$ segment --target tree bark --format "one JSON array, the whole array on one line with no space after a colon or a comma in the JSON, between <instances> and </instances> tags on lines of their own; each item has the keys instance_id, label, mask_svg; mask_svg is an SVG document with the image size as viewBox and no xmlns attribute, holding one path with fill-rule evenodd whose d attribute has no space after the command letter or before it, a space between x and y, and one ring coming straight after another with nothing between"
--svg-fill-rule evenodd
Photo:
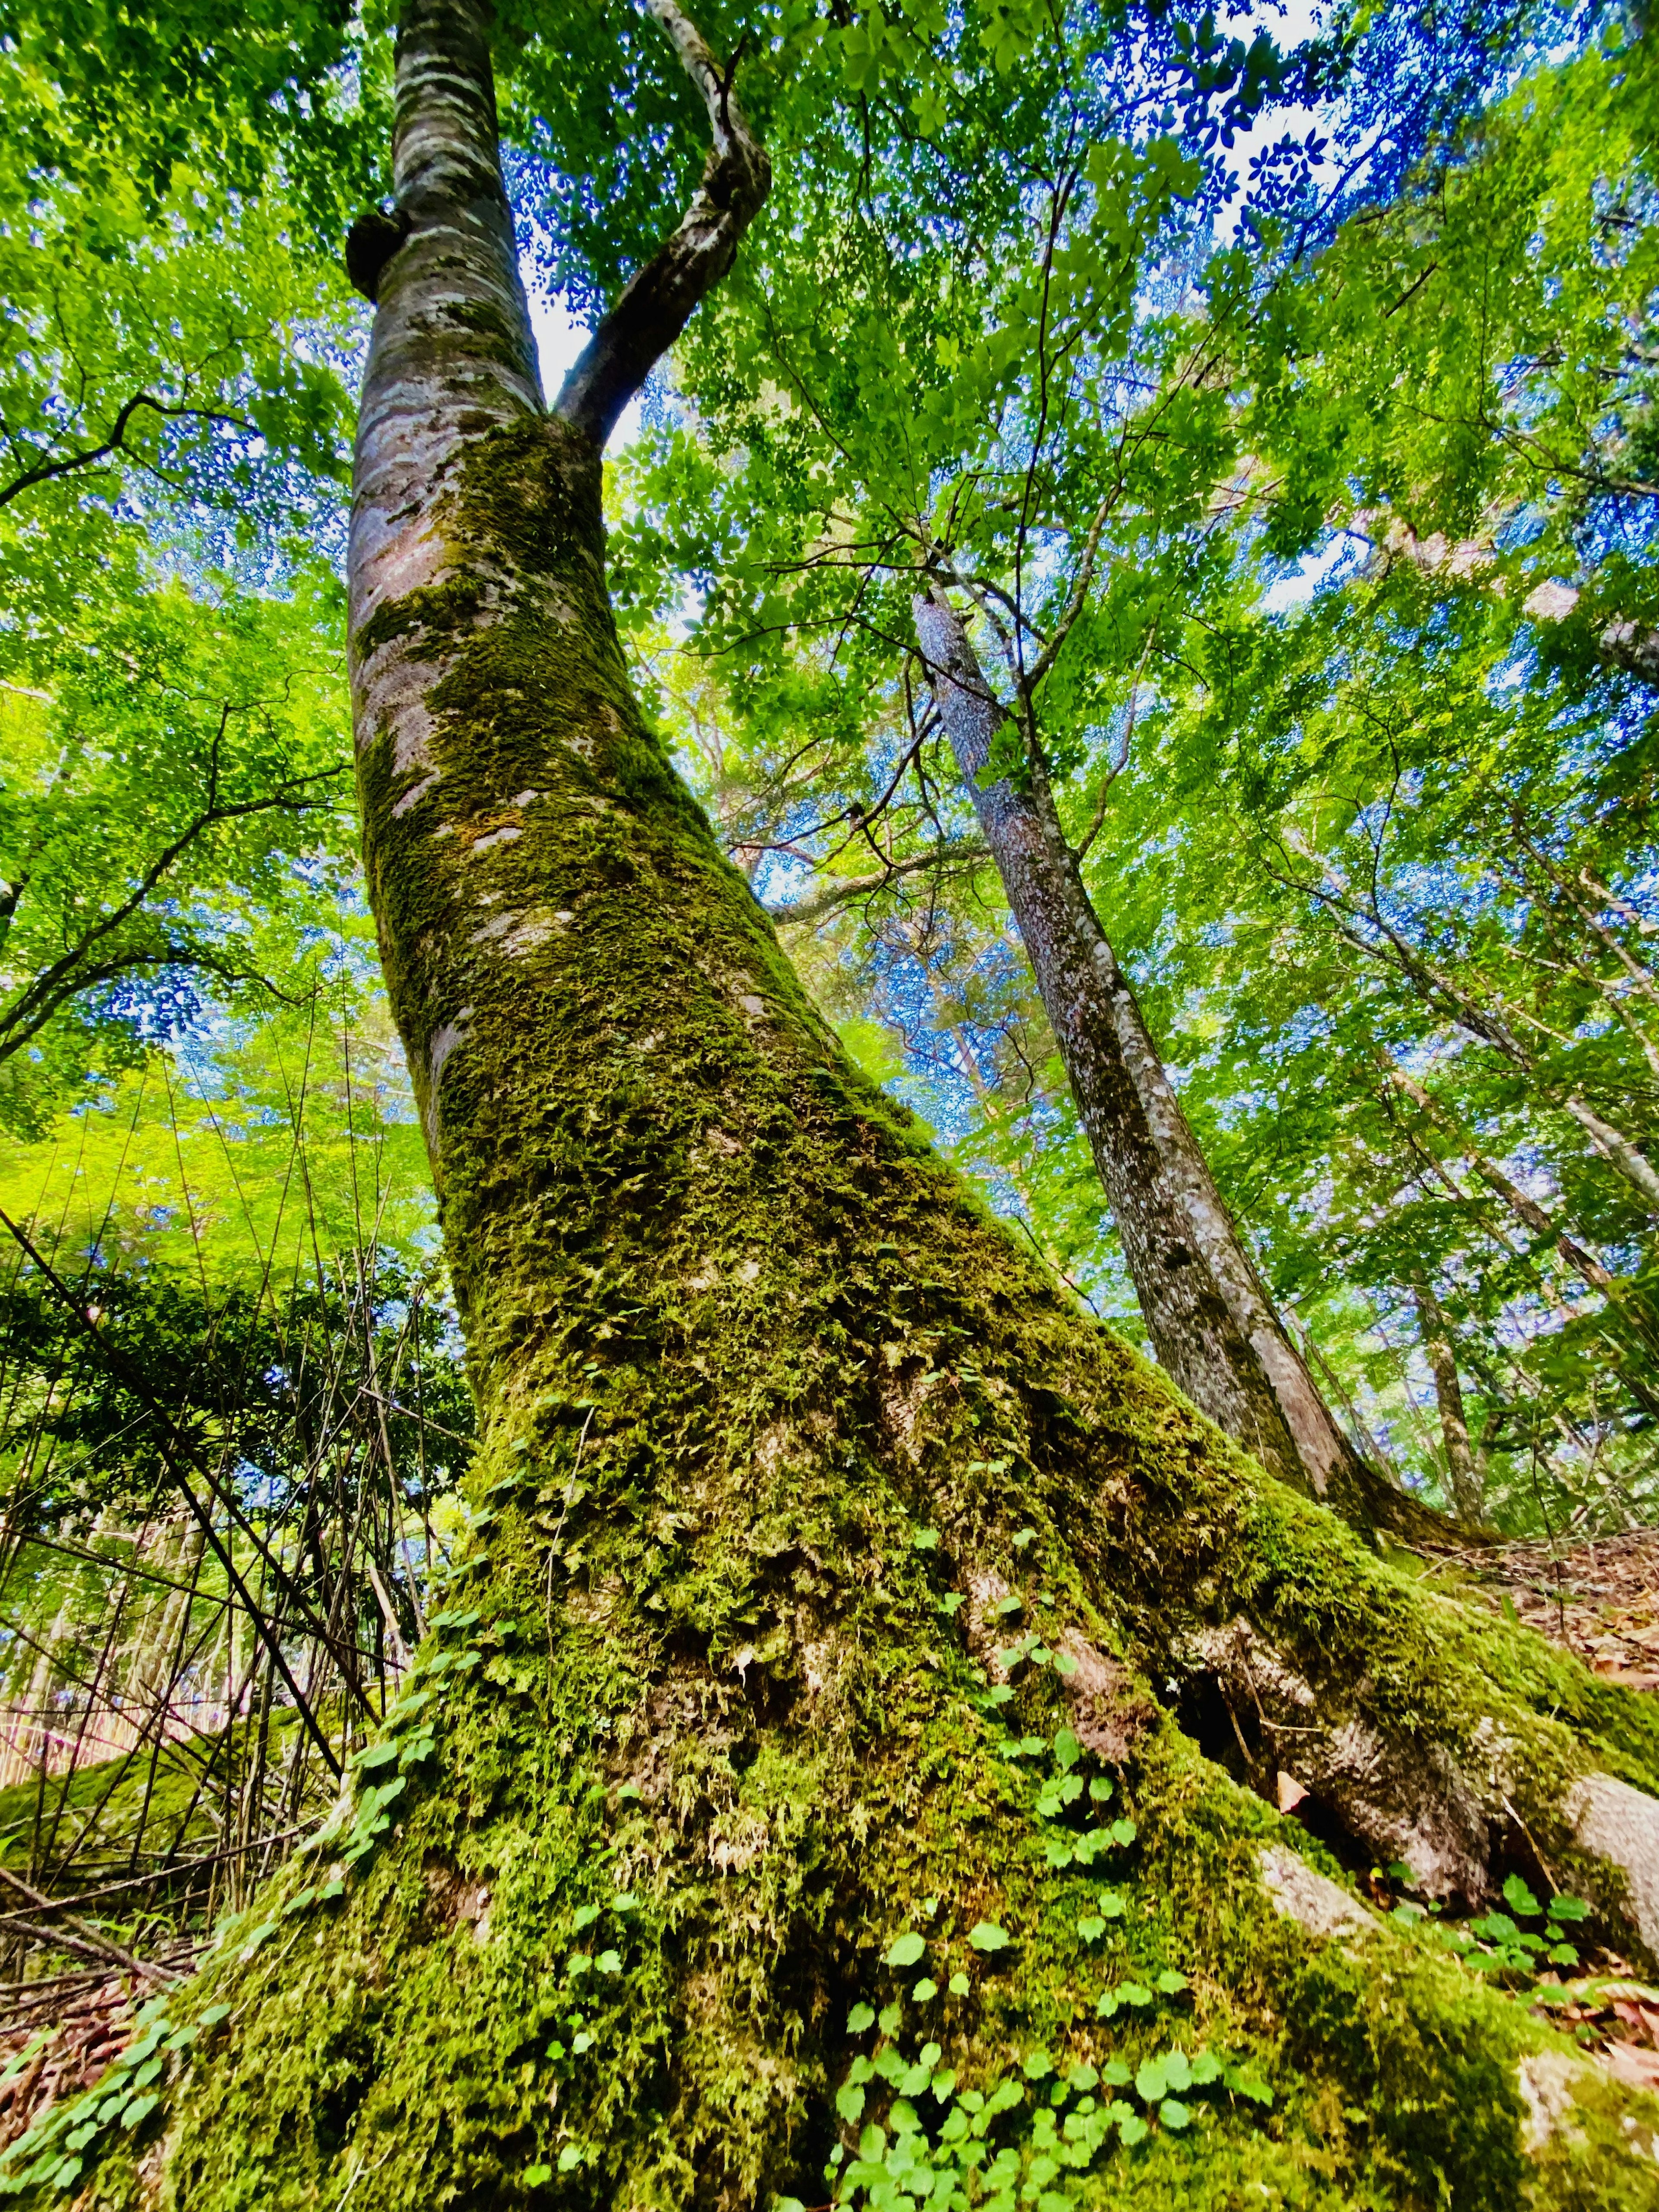
<instances>
[{"instance_id":1,"label":"tree bark","mask_svg":"<svg viewBox=\"0 0 1659 2212\"><path fill-rule=\"evenodd\" d=\"M1472 1528L1480 1526L1485 1504L1471 1444L1454 1346L1445 1313L1425 1274L1413 1276L1413 1291L1419 1323L1419 1338L1433 1373L1443 1451L1454 1508L1459 1521Z\"/></svg>"},{"instance_id":2,"label":"tree bark","mask_svg":"<svg viewBox=\"0 0 1659 2212\"><path fill-rule=\"evenodd\" d=\"M1361 1526L1415 1520L1408 1503L1364 1463L1331 1414L1261 1283L1170 1082L1130 985L1090 901L1039 769L1023 793L1006 776L986 787L980 780L1006 713L988 686L961 618L937 586L914 602L918 639L945 728L1006 891L1060 1049L1153 1346L1162 1364L1194 1402L1280 1479L1336 1506Z\"/></svg>"},{"instance_id":3,"label":"tree bark","mask_svg":"<svg viewBox=\"0 0 1659 2212\"><path fill-rule=\"evenodd\" d=\"M399 38L397 170L412 228L380 275L354 514L353 669L368 882L431 1153L481 1417L471 1542L387 1729L323 1833L219 1939L181 2008L201 2024L190 2052L163 2051L153 2114L82 2139L100 2203L232 2208L597 2206L894 2203L899 2174L945 2173L932 2201L1009 2211L1058 2172L1050 2073L1159 2047L1099 2012L1102 1984L1179 1966L1218 2047L1270 2073L1271 2132L1224 2093L1179 2145L1167 2103L1150 2172L1218 2203L1244 2171L1293 2202L1318 2171L1333 2201L1493 2203L1489 2176L1524 2172L1516 2008L1383 1924L1363 1966L1312 1932L1333 1897L1267 1802L1201 1753L1212 1709L1232 1711L1260 1793L1281 1743L1310 1793L1372 1856L1408 1857L1430 1894L1486 1896L1504 1869L1510 1813L1610 1915L1659 1872L1659 1804L1598 1771L1607 1758L1659 1782L1659 1729L1644 1703L1522 1635L1428 1597L1241 1455L1151 1367L1073 1310L837 1048L633 698L605 596L594 439L538 408L492 137L489 51L472 0L413 0ZM1076 2185L1103 2202L1127 2168L1097 2131L1080 2143ZM1616 2185L1651 2162L1601 2118ZM1034 1811L1023 1753L1041 1743L1056 1797ZM1540 2166L1534 2203L1565 2209L1570 2188ZM1637 1844L1607 1827L1607 1807L1638 1809ZM1109 1874L1115 1918L1080 1931ZM1659 1949L1659 1888L1635 1933Z\"/></svg>"}]
</instances>

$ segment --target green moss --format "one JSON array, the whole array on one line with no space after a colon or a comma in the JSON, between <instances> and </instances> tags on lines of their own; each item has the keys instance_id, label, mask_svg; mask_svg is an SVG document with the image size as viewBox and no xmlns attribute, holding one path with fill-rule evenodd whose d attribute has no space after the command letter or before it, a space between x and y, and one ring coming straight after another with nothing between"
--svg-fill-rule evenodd
<instances>
[{"instance_id":1,"label":"green moss","mask_svg":"<svg viewBox=\"0 0 1659 2212\"><path fill-rule=\"evenodd\" d=\"M1562 1787L1590 1762L1659 1778L1659 1734L1647 1708L1522 1636L1428 1597L1318 1510L1266 1480L1134 1354L1072 1310L834 1043L631 698L604 597L596 459L552 423L483 441L446 511L454 574L353 641L360 665L419 667L432 716L416 806L388 727L362 754L365 848L393 1001L416 1075L483 1417L477 1544L428 1649L398 1754L362 1777L356 1810L233 1929L179 2009L233 2008L169 2075L160 2197L196 2212L246 2206L768 2206L777 2194L817 2204L859 2147L834 2101L872 2041L854 2008L901 2006L890 2039L911 2063L934 2040L963 2092L1023 2085L993 2134L1028 2180L1045 2134L1026 2060L1132 2069L1175 2044L1262 2073L1273 2105L1209 2085L1189 2118L1029 2186L1082 2204L1491 2206L1571 2201L1522 2158L1516 2008L1392 1928L1354 1965L1273 1910L1255 1856L1278 1816L1203 1756L1155 1703L1202 1673L1201 1639L1243 1617L1334 1726L1351 1719L1407 1757L1428 1746L1477 1778L1500 1741L1507 1797L1547 1850L1560 1842ZM1091 1725L1135 1738L1122 1775L1082 1765L1138 1832L1083 1865L1004 1733L1054 1739L1076 1686L1036 1662L999 1704L986 1677L1000 1589L1046 1651L1081 1637L1108 1677ZM143 2142L101 2154L92 2201L130 2203ZM1187 1987L1103 2017L1102 1994L1169 1972ZM883 1963L906 1928L926 1938L925 1973Z\"/></svg>"}]
</instances>

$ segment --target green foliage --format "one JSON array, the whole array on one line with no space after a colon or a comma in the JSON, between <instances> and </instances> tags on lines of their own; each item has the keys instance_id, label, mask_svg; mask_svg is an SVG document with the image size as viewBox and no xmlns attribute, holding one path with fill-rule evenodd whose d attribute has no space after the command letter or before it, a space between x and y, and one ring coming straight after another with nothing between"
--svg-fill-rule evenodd
<instances>
[{"instance_id":1,"label":"green foliage","mask_svg":"<svg viewBox=\"0 0 1659 2212\"><path fill-rule=\"evenodd\" d=\"M60 1099L71 1103L93 1073L111 1076L198 1020L205 1005L265 1006L302 965L309 943L334 921L343 895L349 830L331 620L307 593L289 602L251 599L231 589L201 599L125 576L126 592L91 592L71 628L55 629L33 650L12 648L3 702L6 763L0 785L0 1108L15 1132L36 1129Z\"/></svg>"},{"instance_id":2,"label":"green foliage","mask_svg":"<svg viewBox=\"0 0 1659 2212\"><path fill-rule=\"evenodd\" d=\"M1099 140L1064 203L1036 337L1031 257L994 250L994 163L957 177L962 211L911 239L912 209L880 198L768 244L763 303L738 288L681 349L696 422L666 423L631 470L617 570L640 649L735 851L782 910L798 900L820 933L791 933L816 991L873 1073L927 1113L1068 1285L1133 1335L1139 1325L1057 1052L908 647L913 576L931 560L979 610L980 652L1012 709L997 772L1040 763L1222 1187L1347 1425L1411 1485L1450 1504L1449 1449L1425 1345L1425 1300L1444 1316L1480 1510L1517 1534L1643 1513L1650 1493L1659 1298L1650 1275L1654 1201L1609 1155L1606 1131L1639 1160L1658 1144L1647 664L1659 668L1644 441L1650 434L1653 57L1612 30L1545 64L1436 147L1397 193L1283 268L1271 225L1257 253L1186 232L1174 140ZM1060 281L1135 206L1119 275L1188 239L1203 310L1179 313L1149 283L1120 328L1107 292ZM674 563L706 582L689 651L653 625ZM799 267L799 236L838 240L835 285ZM1285 568L1308 552L1329 573L1291 592ZM970 237L991 273L961 274Z\"/></svg>"}]
</instances>

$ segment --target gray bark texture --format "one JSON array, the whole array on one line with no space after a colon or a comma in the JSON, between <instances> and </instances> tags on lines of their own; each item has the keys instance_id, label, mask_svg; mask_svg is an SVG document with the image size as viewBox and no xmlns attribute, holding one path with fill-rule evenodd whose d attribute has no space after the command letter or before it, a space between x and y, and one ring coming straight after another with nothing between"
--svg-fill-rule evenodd
<instances>
[{"instance_id":1,"label":"gray bark texture","mask_svg":"<svg viewBox=\"0 0 1659 2212\"><path fill-rule=\"evenodd\" d=\"M1024 793L1005 776L985 787L979 780L1006 712L988 685L961 617L937 585L914 601L918 641L943 721L1007 896L1060 1049L1157 1357L1194 1403L1277 1475L1364 1525L1418 1523L1418 1511L1363 1460L1336 1423L1279 1318L1183 1113L1127 978L1084 886L1038 763Z\"/></svg>"}]
</instances>

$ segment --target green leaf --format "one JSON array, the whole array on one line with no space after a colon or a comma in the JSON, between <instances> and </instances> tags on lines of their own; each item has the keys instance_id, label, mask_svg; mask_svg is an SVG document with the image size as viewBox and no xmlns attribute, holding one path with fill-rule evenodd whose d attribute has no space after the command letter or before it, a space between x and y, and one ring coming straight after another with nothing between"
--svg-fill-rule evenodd
<instances>
[{"instance_id":1,"label":"green leaf","mask_svg":"<svg viewBox=\"0 0 1659 2212\"><path fill-rule=\"evenodd\" d=\"M913 1966L921 1960L926 1951L926 1940L918 1933L911 1931L900 1935L890 1946L884 1961L890 1967L902 1968Z\"/></svg>"},{"instance_id":2,"label":"green leaf","mask_svg":"<svg viewBox=\"0 0 1659 2212\"><path fill-rule=\"evenodd\" d=\"M1230 2065L1224 2068L1223 2079L1225 2086L1235 2094L1265 2107L1272 2104L1273 2093L1257 2069L1249 2064Z\"/></svg>"},{"instance_id":3,"label":"green leaf","mask_svg":"<svg viewBox=\"0 0 1659 2212\"><path fill-rule=\"evenodd\" d=\"M969 1931L968 1941L971 1947L982 1954L993 1954L1009 1947L1010 1939L1000 1925L994 1922L980 1921Z\"/></svg>"},{"instance_id":4,"label":"green leaf","mask_svg":"<svg viewBox=\"0 0 1659 2212\"><path fill-rule=\"evenodd\" d=\"M848 2029L850 2033L861 2034L875 2024L875 2009L866 2002L860 2002L852 2008L848 2017Z\"/></svg>"},{"instance_id":5,"label":"green leaf","mask_svg":"<svg viewBox=\"0 0 1659 2212\"><path fill-rule=\"evenodd\" d=\"M1187 1978L1176 1970L1166 1968L1157 1976L1156 1987L1159 1993L1168 1996L1173 1996L1185 1990L1188 1985Z\"/></svg>"},{"instance_id":6,"label":"green leaf","mask_svg":"<svg viewBox=\"0 0 1659 2212\"><path fill-rule=\"evenodd\" d=\"M971 1988L969 1978L966 1973L959 1970L951 1976L947 1987L949 1994L958 1998L969 1995Z\"/></svg>"},{"instance_id":7,"label":"green leaf","mask_svg":"<svg viewBox=\"0 0 1659 2212\"><path fill-rule=\"evenodd\" d=\"M939 1987L936 1982L928 1978L924 1978L914 1985L910 1993L912 2001L919 2004L930 2003L939 1994Z\"/></svg>"},{"instance_id":8,"label":"green leaf","mask_svg":"<svg viewBox=\"0 0 1659 2212\"><path fill-rule=\"evenodd\" d=\"M862 2118L867 2094L863 2087L848 2083L842 2086L836 2092L835 2102L838 2116L848 2125L854 2125Z\"/></svg>"},{"instance_id":9,"label":"green leaf","mask_svg":"<svg viewBox=\"0 0 1659 2212\"><path fill-rule=\"evenodd\" d=\"M1024 2062L1024 2070L1028 2079L1041 2080L1053 2073L1054 2066L1051 2056L1046 2049L1039 2047L1028 2053Z\"/></svg>"},{"instance_id":10,"label":"green leaf","mask_svg":"<svg viewBox=\"0 0 1659 2212\"><path fill-rule=\"evenodd\" d=\"M1054 1738L1054 1753L1057 1764L1067 1772L1078 1764L1083 1756L1083 1746L1074 1732L1068 1728L1061 1728ZM1076 1794L1080 1794L1081 1784Z\"/></svg>"},{"instance_id":11,"label":"green leaf","mask_svg":"<svg viewBox=\"0 0 1659 2212\"><path fill-rule=\"evenodd\" d=\"M1583 1900L1575 1896L1561 1893L1551 1898L1547 1909L1548 1917L1553 1920L1566 1922L1582 1922L1589 1917L1590 1908Z\"/></svg>"},{"instance_id":12,"label":"green leaf","mask_svg":"<svg viewBox=\"0 0 1659 2212\"><path fill-rule=\"evenodd\" d=\"M545 2164L535 2164L525 2169L520 2178L522 2185L530 2188L539 2187L552 2178L553 2167Z\"/></svg>"},{"instance_id":13,"label":"green leaf","mask_svg":"<svg viewBox=\"0 0 1659 2212\"><path fill-rule=\"evenodd\" d=\"M1518 1875L1511 1874L1504 1882L1502 1894L1514 1914L1524 1918L1536 1916L1542 1909L1537 1898Z\"/></svg>"},{"instance_id":14,"label":"green leaf","mask_svg":"<svg viewBox=\"0 0 1659 2212\"><path fill-rule=\"evenodd\" d=\"M1184 2130L1189 2124L1192 2116L1189 2108L1184 2104L1175 2099L1165 2099L1160 2106L1158 2117L1164 2127L1176 2130Z\"/></svg>"},{"instance_id":15,"label":"green leaf","mask_svg":"<svg viewBox=\"0 0 1659 2212\"><path fill-rule=\"evenodd\" d=\"M1136 2091L1145 2103L1153 2104L1164 2100L1169 2087L1166 2058L1161 2056L1143 2060L1139 2066L1134 2079Z\"/></svg>"},{"instance_id":16,"label":"green leaf","mask_svg":"<svg viewBox=\"0 0 1659 2212\"><path fill-rule=\"evenodd\" d=\"M1085 1944L1092 1944L1100 1940L1105 1932L1107 1924L1104 1918L1097 1916L1087 1916L1077 1921L1077 1933Z\"/></svg>"},{"instance_id":17,"label":"green leaf","mask_svg":"<svg viewBox=\"0 0 1659 2212\"><path fill-rule=\"evenodd\" d=\"M562 2174L571 2172L578 2168L582 2162L583 2154L581 2147L575 2143L568 2143L560 2149L557 2160L557 2172Z\"/></svg>"}]
</instances>

